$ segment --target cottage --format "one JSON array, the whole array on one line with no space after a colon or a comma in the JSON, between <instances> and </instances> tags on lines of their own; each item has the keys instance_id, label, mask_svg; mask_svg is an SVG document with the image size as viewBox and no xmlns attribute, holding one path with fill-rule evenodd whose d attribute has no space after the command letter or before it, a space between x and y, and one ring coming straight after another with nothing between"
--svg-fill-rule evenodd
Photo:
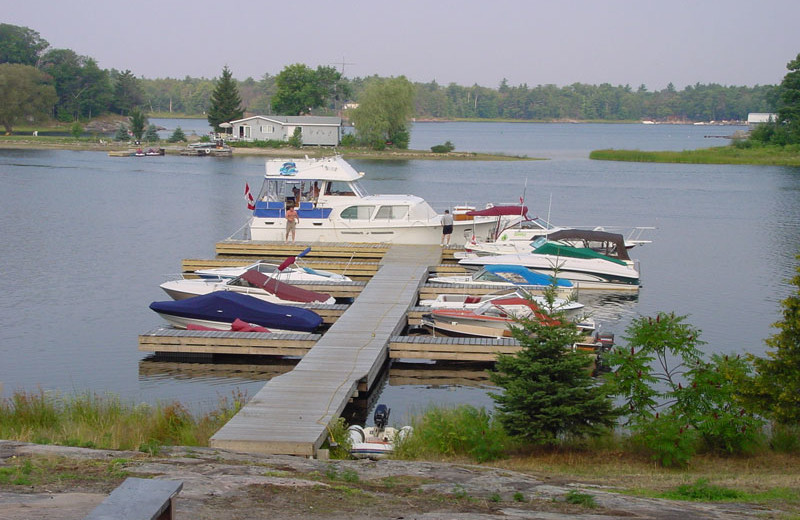
<instances>
[{"instance_id":1,"label":"cottage","mask_svg":"<svg viewBox=\"0 0 800 520\"><path fill-rule=\"evenodd\" d=\"M296 128L301 128L302 141L304 145L317 146L339 146L342 133L342 119L338 117L308 116L262 116L258 115L236 120L230 122L233 138L246 141L265 140L273 140L286 141L293 136Z\"/></svg>"},{"instance_id":2,"label":"cottage","mask_svg":"<svg viewBox=\"0 0 800 520\"><path fill-rule=\"evenodd\" d=\"M747 121L748 126L752 126L765 123L777 121L777 114L773 113L749 113Z\"/></svg>"}]
</instances>

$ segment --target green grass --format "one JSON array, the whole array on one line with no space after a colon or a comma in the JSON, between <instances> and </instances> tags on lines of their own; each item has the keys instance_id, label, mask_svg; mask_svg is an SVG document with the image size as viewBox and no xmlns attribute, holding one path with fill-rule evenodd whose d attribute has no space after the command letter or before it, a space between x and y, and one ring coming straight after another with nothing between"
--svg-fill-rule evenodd
<instances>
[{"instance_id":1,"label":"green grass","mask_svg":"<svg viewBox=\"0 0 800 520\"><path fill-rule=\"evenodd\" d=\"M195 417L182 405L178 403L151 405L125 403L115 396L90 393L69 397L52 394L40 390L36 393L16 392L9 398L0 401L0 438L45 444L54 444L104 449L135 450L156 453L161 445L206 446L210 437L240 409L246 398L241 394L233 394L232 399L222 398L214 411Z\"/></svg>"},{"instance_id":2,"label":"green grass","mask_svg":"<svg viewBox=\"0 0 800 520\"><path fill-rule=\"evenodd\" d=\"M425 410L423 414L412 421L414 432L395 448L395 458L413 459L417 458L466 457L479 462L486 462L504 457L511 441L498 422L484 409L479 409L465 404L454 408L432 407Z\"/></svg>"},{"instance_id":3,"label":"green grass","mask_svg":"<svg viewBox=\"0 0 800 520\"><path fill-rule=\"evenodd\" d=\"M704 164L736 164L759 165L800 166L800 145L791 145L784 147L737 144L733 145L694 150L674 151L653 151L605 149L592 151L589 159L600 160L638 162Z\"/></svg>"}]
</instances>

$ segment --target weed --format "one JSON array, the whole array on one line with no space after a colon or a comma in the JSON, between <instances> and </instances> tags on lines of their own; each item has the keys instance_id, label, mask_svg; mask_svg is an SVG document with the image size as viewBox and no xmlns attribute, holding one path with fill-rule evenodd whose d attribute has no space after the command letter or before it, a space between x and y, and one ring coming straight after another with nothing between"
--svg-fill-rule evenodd
<instances>
[{"instance_id":1,"label":"weed","mask_svg":"<svg viewBox=\"0 0 800 520\"><path fill-rule=\"evenodd\" d=\"M497 493L493 493L489 498L490 501L496 503L502 502L501 501L501 496Z\"/></svg>"},{"instance_id":2,"label":"weed","mask_svg":"<svg viewBox=\"0 0 800 520\"><path fill-rule=\"evenodd\" d=\"M515 492L513 496L513 500L516 502L524 502L525 500L523 493L519 492Z\"/></svg>"},{"instance_id":3,"label":"weed","mask_svg":"<svg viewBox=\"0 0 800 520\"><path fill-rule=\"evenodd\" d=\"M699 479L692 484L686 484L679 486L674 490L664 494L665 498L694 501L716 501L735 500L743 498L744 494L739 491L719 486L710 485L707 479Z\"/></svg>"},{"instance_id":4,"label":"weed","mask_svg":"<svg viewBox=\"0 0 800 520\"><path fill-rule=\"evenodd\" d=\"M592 495L580 492L576 490L570 490L565 497L565 501L570 504L579 505L589 508L593 508L597 507L596 501Z\"/></svg>"}]
</instances>

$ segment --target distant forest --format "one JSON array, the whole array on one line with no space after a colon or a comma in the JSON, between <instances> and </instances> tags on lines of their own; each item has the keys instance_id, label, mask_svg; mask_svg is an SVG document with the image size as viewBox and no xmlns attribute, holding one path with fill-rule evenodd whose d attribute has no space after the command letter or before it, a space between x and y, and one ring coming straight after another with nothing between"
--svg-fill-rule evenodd
<instances>
[{"instance_id":1,"label":"distant forest","mask_svg":"<svg viewBox=\"0 0 800 520\"><path fill-rule=\"evenodd\" d=\"M497 89L475 85L468 87L451 84L444 86L435 82L416 83L415 114L416 119L489 119L555 121L626 121L647 120L675 122L743 121L750 112L774 112L778 94L776 86L745 87L697 84L678 91L671 84L661 91L648 91L644 85L634 89L629 86L593 85L578 83L567 86L543 85L532 87L527 85L511 86L504 80ZM187 78L182 79L139 79L144 93L144 108L154 113L175 113L187 115L203 115L208 109L215 80ZM273 115L270 101L276 90L275 77L267 74L259 81L250 78L237 82L243 106L248 114ZM368 78L342 79L351 93L349 101L356 103L367 84L379 77L373 76ZM338 115L342 108L340 100L313 112L319 115Z\"/></svg>"}]
</instances>

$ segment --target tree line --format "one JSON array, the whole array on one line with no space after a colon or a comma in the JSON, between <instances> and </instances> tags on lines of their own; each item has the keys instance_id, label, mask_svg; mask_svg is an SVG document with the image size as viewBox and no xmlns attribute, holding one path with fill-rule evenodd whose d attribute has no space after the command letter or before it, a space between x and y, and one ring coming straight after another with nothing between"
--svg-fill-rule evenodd
<instances>
[{"instance_id":1,"label":"tree line","mask_svg":"<svg viewBox=\"0 0 800 520\"><path fill-rule=\"evenodd\" d=\"M695 84L679 91L671 84L659 91L649 91L644 84L633 90L629 85L593 85L578 83L562 87L548 84L531 87L525 84L512 86L504 79L497 88L480 86L440 85L436 82L413 83L413 116L417 118L461 118L527 120L601 120L618 121L647 119L663 121L745 120L749 112L772 112L778 97L777 87L768 85L751 87ZM127 115L134 106L151 113L170 113L193 116L206 115L211 108L211 99L217 80L191 77L150 79L135 76L131 70L101 69L93 58L79 55L71 49L54 49L33 29L0 23L0 65L18 64L32 69L2 67L2 77L24 78L24 84L33 87L52 86L55 92L39 93L50 107L46 115L64 122L83 120L108 113ZM387 80L376 76L361 78L344 78L334 67L319 67L313 70L301 64L288 65L279 75L264 74L260 79L234 80L240 94L243 108L249 113L291 115L285 111L295 97L313 101L304 110L322 114L338 114L346 102L358 103L370 84ZM26 106L34 107L38 104L32 99ZM281 78L288 87L280 89Z\"/></svg>"}]
</instances>

